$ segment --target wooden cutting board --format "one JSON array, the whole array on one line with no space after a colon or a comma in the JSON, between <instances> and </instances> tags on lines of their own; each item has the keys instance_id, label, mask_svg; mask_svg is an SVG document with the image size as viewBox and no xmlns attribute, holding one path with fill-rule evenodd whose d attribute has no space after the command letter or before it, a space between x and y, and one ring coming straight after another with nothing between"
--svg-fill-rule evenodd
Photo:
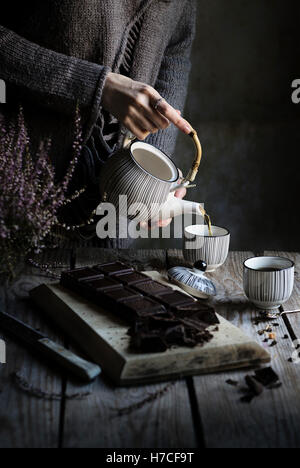
<instances>
[{"instance_id":1,"label":"wooden cutting board","mask_svg":"<svg viewBox=\"0 0 300 468\"><path fill-rule=\"evenodd\" d=\"M127 334L128 324L109 312L89 302L59 285L50 285L44 284L32 290L30 294L35 303L71 337L77 342L81 349L85 351L88 356L101 366L104 372L118 385L128 385L155 382L178 378L189 375L196 375L252 366L270 362L270 356L263 348L237 328L223 318L219 316L220 324L218 332L212 332L214 338L203 347L198 346L194 349L182 347L176 347L164 353L148 354L139 354L129 349L130 338ZM145 272L154 279L170 286L174 289L180 289L169 282L157 272Z\"/></svg>"}]
</instances>

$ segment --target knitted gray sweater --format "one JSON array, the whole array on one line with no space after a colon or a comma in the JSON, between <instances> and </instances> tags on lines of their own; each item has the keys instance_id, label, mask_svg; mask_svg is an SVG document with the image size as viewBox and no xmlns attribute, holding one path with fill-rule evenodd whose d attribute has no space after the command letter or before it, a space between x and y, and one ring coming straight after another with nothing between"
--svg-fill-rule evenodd
<instances>
[{"instance_id":1,"label":"knitted gray sweater","mask_svg":"<svg viewBox=\"0 0 300 468\"><path fill-rule=\"evenodd\" d=\"M184 105L190 68L190 54L195 30L196 0L31 0L21 3L10 0L7 10L1 11L0 40L0 79L4 79L8 87L7 104L0 106L0 118L13 119L21 101L34 150L42 139L52 138L52 158L58 178L62 177L68 165L73 134L73 125L76 105L79 105L84 125L84 138L87 148L94 149L102 164L113 150L107 145L102 133L107 115L101 107L102 92L107 74L111 71L116 73L126 71L131 78L152 85L175 108L182 109ZM177 131L172 125L168 130L150 136L147 141L171 155L175 147ZM81 156L88 167L87 178L91 185L97 180L97 171L90 150ZM120 124L116 134L117 147L122 141L122 129ZM134 34L134 28L138 23L138 35ZM85 170L79 170L81 176Z\"/></svg>"}]
</instances>

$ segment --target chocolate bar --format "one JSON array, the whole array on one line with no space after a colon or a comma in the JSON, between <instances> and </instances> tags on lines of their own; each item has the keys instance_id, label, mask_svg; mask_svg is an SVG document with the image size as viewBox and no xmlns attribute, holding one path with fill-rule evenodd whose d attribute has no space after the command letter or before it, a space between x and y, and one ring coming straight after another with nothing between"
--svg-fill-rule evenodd
<instances>
[{"instance_id":1,"label":"chocolate bar","mask_svg":"<svg viewBox=\"0 0 300 468\"><path fill-rule=\"evenodd\" d=\"M97 291L106 291L110 290L121 289L122 285L118 282L111 278L108 278L103 276L96 279L94 279L82 282L86 289L92 291L90 292Z\"/></svg>"},{"instance_id":2,"label":"chocolate bar","mask_svg":"<svg viewBox=\"0 0 300 468\"><path fill-rule=\"evenodd\" d=\"M172 307L170 308L176 307L182 305L191 305L195 303L194 299L178 291L171 290L173 291L167 294L159 295L157 298L157 300L167 307Z\"/></svg>"},{"instance_id":3,"label":"chocolate bar","mask_svg":"<svg viewBox=\"0 0 300 468\"><path fill-rule=\"evenodd\" d=\"M62 286L72 290L77 293L85 295L84 294L85 287L83 286L85 281L90 281L98 279L104 278L104 276L95 270L91 268L82 268L67 272L63 272L61 276L61 282Z\"/></svg>"},{"instance_id":4,"label":"chocolate bar","mask_svg":"<svg viewBox=\"0 0 300 468\"><path fill-rule=\"evenodd\" d=\"M134 299L137 299L142 297L143 296L136 291L135 291L128 288L121 288L123 289L113 290L107 291L105 294L106 297L118 303L122 303L122 302Z\"/></svg>"},{"instance_id":5,"label":"chocolate bar","mask_svg":"<svg viewBox=\"0 0 300 468\"><path fill-rule=\"evenodd\" d=\"M194 347L198 344L202 346L213 338L207 327L220 323L213 309L205 304L169 287L154 281L149 277L120 262L100 264L90 268L80 268L62 273L61 282L63 286L72 290L125 320L132 326L127 333L131 336L131 346L135 351L146 352L163 352L174 346L183 346Z\"/></svg>"},{"instance_id":6,"label":"chocolate bar","mask_svg":"<svg viewBox=\"0 0 300 468\"><path fill-rule=\"evenodd\" d=\"M127 314L137 320L137 319L146 317L150 317L154 315L163 314L167 312L164 306L161 305L149 298L142 297L137 299L124 301L123 306L126 313Z\"/></svg>"},{"instance_id":7,"label":"chocolate bar","mask_svg":"<svg viewBox=\"0 0 300 468\"><path fill-rule=\"evenodd\" d=\"M174 290L171 288L160 283L155 281L148 281L143 283L137 284L133 288L144 295L148 296L152 298L156 299L157 296L166 293L170 293Z\"/></svg>"},{"instance_id":8,"label":"chocolate bar","mask_svg":"<svg viewBox=\"0 0 300 468\"><path fill-rule=\"evenodd\" d=\"M94 269L98 270L102 273L108 276L114 276L118 274L121 274L133 272L134 270L133 268L128 266L123 263L119 262L115 262L113 263L109 263L95 266Z\"/></svg>"},{"instance_id":9,"label":"chocolate bar","mask_svg":"<svg viewBox=\"0 0 300 468\"><path fill-rule=\"evenodd\" d=\"M119 274L115 276L116 279L120 281L124 284L128 286L137 285L135 284L146 282L146 281L150 282L153 280L147 276L141 273L137 272L133 272L131 273L123 274Z\"/></svg>"}]
</instances>

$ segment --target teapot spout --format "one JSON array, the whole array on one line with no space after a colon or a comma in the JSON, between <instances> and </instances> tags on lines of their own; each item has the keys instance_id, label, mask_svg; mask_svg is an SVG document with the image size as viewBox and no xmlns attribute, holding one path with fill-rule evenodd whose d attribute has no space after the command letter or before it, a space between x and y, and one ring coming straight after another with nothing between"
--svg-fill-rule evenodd
<instances>
[{"instance_id":1,"label":"teapot spout","mask_svg":"<svg viewBox=\"0 0 300 468\"><path fill-rule=\"evenodd\" d=\"M161 209L158 215L154 221L162 220L186 214L187 215L195 214L203 217L203 208L200 203L184 200L179 199L174 196L174 194L171 194L166 202Z\"/></svg>"}]
</instances>

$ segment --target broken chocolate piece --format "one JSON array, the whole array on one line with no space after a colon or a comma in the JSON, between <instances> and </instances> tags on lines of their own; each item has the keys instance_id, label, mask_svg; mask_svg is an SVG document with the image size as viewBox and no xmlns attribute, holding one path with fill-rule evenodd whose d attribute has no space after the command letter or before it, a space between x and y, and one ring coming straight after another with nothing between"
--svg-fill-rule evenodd
<instances>
[{"instance_id":1,"label":"broken chocolate piece","mask_svg":"<svg viewBox=\"0 0 300 468\"><path fill-rule=\"evenodd\" d=\"M161 337L153 333L152 334L142 333L134 334L132 338L131 345L134 349L137 349L145 353L160 353L164 352L168 349L167 345Z\"/></svg>"},{"instance_id":2,"label":"broken chocolate piece","mask_svg":"<svg viewBox=\"0 0 300 468\"><path fill-rule=\"evenodd\" d=\"M181 306L177 307L174 311L174 315L179 319L185 320L194 325L195 326L206 327L220 324L219 320L216 314L214 309L208 306L203 304L199 301L197 301L192 304L185 306Z\"/></svg>"},{"instance_id":3,"label":"broken chocolate piece","mask_svg":"<svg viewBox=\"0 0 300 468\"><path fill-rule=\"evenodd\" d=\"M115 280L116 279L126 285L131 286L148 281L148 282L152 282L151 278L141 273L137 272L133 272L131 273L123 274L119 274L115 276Z\"/></svg>"},{"instance_id":4,"label":"broken chocolate piece","mask_svg":"<svg viewBox=\"0 0 300 468\"><path fill-rule=\"evenodd\" d=\"M183 325L178 325L167 329L164 335L165 341L171 345L174 344L181 346L186 344L185 329Z\"/></svg>"},{"instance_id":5,"label":"broken chocolate piece","mask_svg":"<svg viewBox=\"0 0 300 468\"><path fill-rule=\"evenodd\" d=\"M105 274L105 275L112 276L119 274L128 273L132 272L135 270L133 268L121 262L111 262L113 263L109 263L97 265L94 268Z\"/></svg>"},{"instance_id":6,"label":"broken chocolate piece","mask_svg":"<svg viewBox=\"0 0 300 468\"><path fill-rule=\"evenodd\" d=\"M271 367L267 367L269 368L258 369L260 370L255 371L255 379L259 382L264 386L267 387L274 384L279 381L279 377L278 376Z\"/></svg>"},{"instance_id":7,"label":"broken chocolate piece","mask_svg":"<svg viewBox=\"0 0 300 468\"><path fill-rule=\"evenodd\" d=\"M254 377L247 375L245 378L245 380L248 386L252 393L256 396L258 396L262 394L264 389L262 384Z\"/></svg>"},{"instance_id":8,"label":"broken chocolate piece","mask_svg":"<svg viewBox=\"0 0 300 468\"><path fill-rule=\"evenodd\" d=\"M228 385L236 387L238 386L238 382L230 379L229 378L226 382Z\"/></svg>"},{"instance_id":9,"label":"broken chocolate piece","mask_svg":"<svg viewBox=\"0 0 300 468\"><path fill-rule=\"evenodd\" d=\"M157 298L157 295L160 295L165 293L169 293L173 291L172 288L171 288L160 283L155 281L146 281L148 282L141 283L134 286L135 289L143 294L148 296L150 297Z\"/></svg>"},{"instance_id":10,"label":"broken chocolate piece","mask_svg":"<svg viewBox=\"0 0 300 468\"><path fill-rule=\"evenodd\" d=\"M270 347L274 347L278 345L276 344L278 344L276 340L272 341L272 343L270 345Z\"/></svg>"}]
</instances>

